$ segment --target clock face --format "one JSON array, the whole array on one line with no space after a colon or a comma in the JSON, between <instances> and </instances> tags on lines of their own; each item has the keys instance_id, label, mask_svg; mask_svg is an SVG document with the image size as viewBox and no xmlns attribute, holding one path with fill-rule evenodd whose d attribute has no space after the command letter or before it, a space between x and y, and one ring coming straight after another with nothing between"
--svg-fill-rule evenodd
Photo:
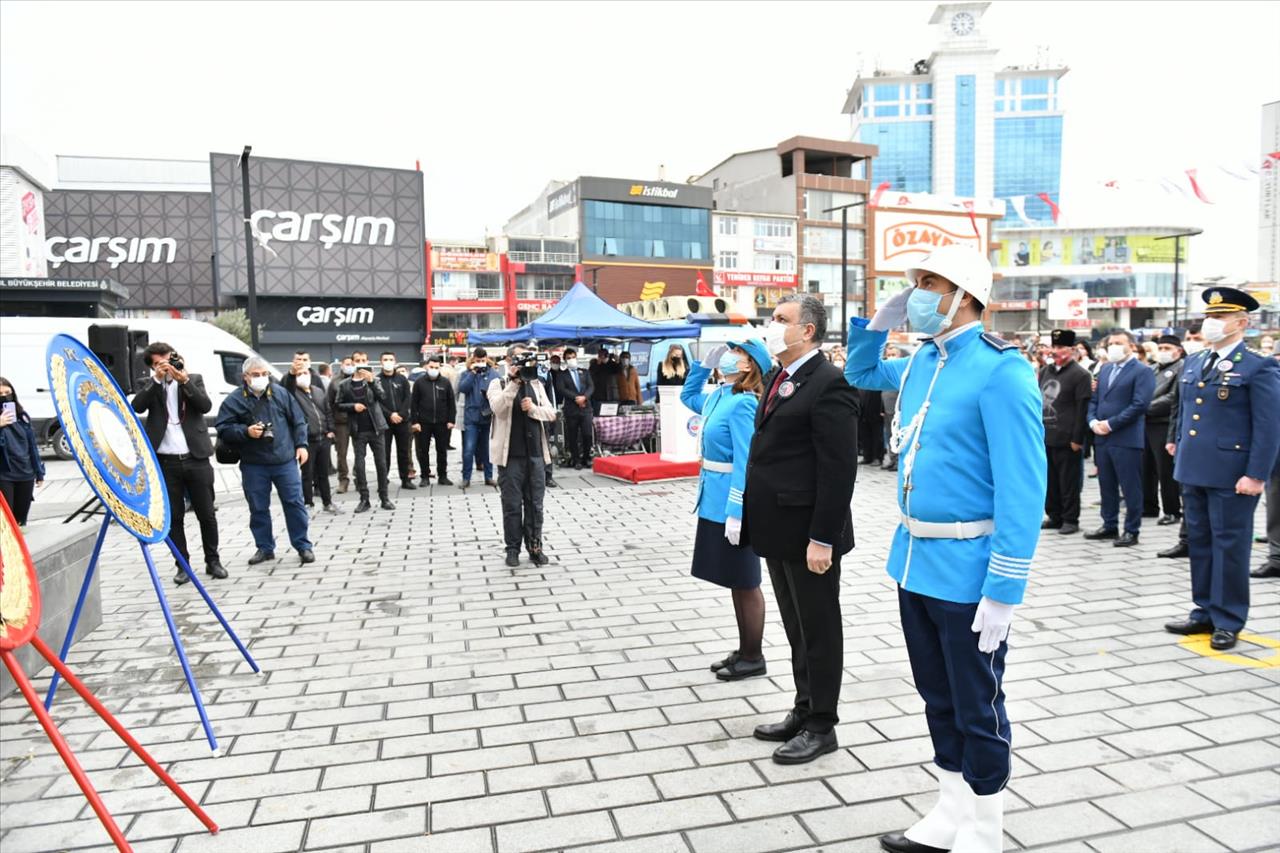
<instances>
[{"instance_id":1,"label":"clock face","mask_svg":"<svg viewBox=\"0 0 1280 853\"><path fill-rule=\"evenodd\" d=\"M959 36L963 36L972 33L975 27L975 20L972 14L968 12L962 11L952 16L950 23L950 28L953 34Z\"/></svg>"}]
</instances>

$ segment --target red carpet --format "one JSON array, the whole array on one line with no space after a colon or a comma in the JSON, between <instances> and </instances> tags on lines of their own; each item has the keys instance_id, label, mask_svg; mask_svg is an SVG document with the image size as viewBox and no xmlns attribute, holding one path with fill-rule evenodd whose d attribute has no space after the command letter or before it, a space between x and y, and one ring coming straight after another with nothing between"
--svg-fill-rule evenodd
<instances>
[{"instance_id":1,"label":"red carpet","mask_svg":"<svg viewBox=\"0 0 1280 853\"><path fill-rule=\"evenodd\" d=\"M635 483L647 481L697 477L700 469L700 463L696 461L683 463L663 461L660 454L631 454L607 457L598 457L593 462L593 473Z\"/></svg>"}]
</instances>

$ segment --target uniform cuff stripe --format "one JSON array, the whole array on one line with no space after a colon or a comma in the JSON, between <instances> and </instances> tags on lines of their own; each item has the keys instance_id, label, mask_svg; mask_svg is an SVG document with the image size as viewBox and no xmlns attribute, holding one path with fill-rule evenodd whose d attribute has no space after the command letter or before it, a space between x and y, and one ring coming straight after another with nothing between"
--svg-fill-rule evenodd
<instances>
[{"instance_id":1,"label":"uniform cuff stripe","mask_svg":"<svg viewBox=\"0 0 1280 853\"><path fill-rule=\"evenodd\" d=\"M1010 562L1019 562L1030 563L1033 558L1022 558L1005 555L992 551L991 556L992 559L1009 561Z\"/></svg>"},{"instance_id":2,"label":"uniform cuff stripe","mask_svg":"<svg viewBox=\"0 0 1280 853\"><path fill-rule=\"evenodd\" d=\"M1023 581L1028 580L1029 576L1024 574L1014 574L1001 571L993 567L989 567L988 572L990 574L1015 580Z\"/></svg>"},{"instance_id":3,"label":"uniform cuff stripe","mask_svg":"<svg viewBox=\"0 0 1280 853\"><path fill-rule=\"evenodd\" d=\"M1032 562L1030 559L1022 560L1016 560L1002 557L993 553L990 558L990 563L1004 565L1015 568L1026 567L1030 567Z\"/></svg>"}]
</instances>

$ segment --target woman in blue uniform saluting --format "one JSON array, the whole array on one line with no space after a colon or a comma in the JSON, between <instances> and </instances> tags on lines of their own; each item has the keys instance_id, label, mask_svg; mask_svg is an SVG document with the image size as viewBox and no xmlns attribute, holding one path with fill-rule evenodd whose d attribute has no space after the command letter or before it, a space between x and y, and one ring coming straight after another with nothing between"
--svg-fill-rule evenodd
<instances>
[{"instance_id":1,"label":"woman in blue uniform saluting","mask_svg":"<svg viewBox=\"0 0 1280 853\"><path fill-rule=\"evenodd\" d=\"M715 347L699 364L691 367L680 396L684 405L702 416L700 439L703 458L697 503L698 522L692 566L692 576L731 589L739 633L739 649L710 667L720 680L731 681L767 673L761 649L765 610L759 558L750 548L739 545L747 463L764 376L771 369L771 359L762 340L752 339ZM711 371L718 368L725 382L709 394L703 390Z\"/></svg>"}]
</instances>

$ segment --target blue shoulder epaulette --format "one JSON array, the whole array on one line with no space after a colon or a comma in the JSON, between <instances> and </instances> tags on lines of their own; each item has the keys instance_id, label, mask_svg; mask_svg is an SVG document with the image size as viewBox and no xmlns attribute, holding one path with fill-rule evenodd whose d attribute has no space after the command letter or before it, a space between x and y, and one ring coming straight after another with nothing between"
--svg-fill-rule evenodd
<instances>
[{"instance_id":1,"label":"blue shoulder epaulette","mask_svg":"<svg viewBox=\"0 0 1280 853\"><path fill-rule=\"evenodd\" d=\"M980 336L988 345L1001 352L1012 349L1018 349L1017 345L997 336L990 332L983 332Z\"/></svg>"}]
</instances>

